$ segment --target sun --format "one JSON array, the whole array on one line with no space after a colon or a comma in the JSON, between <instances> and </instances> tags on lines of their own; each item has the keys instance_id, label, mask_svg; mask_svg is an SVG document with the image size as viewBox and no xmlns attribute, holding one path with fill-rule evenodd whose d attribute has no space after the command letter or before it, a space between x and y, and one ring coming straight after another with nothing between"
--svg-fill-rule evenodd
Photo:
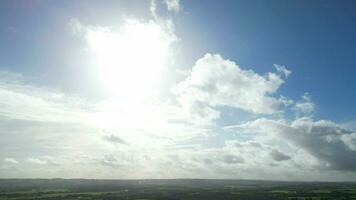
<instances>
[{"instance_id":1,"label":"sun","mask_svg":"<svg viewBox=\"0 0 356 200\"><path fill-rule=\"evenodd\" d=\"M150 21L145 23L135 20L127 20L119 29L115 30L107 28L101 28L93 27L87 32L86 39L92 52L94 53L95 61L98 67L98 74L101 81L110 92L115 95L125 95L144 96L154 92L156 87L159 83L162 69L166 65L170 55L170 47L175 38L163 27L154 21Z\"/></svg>"}]
</instances>

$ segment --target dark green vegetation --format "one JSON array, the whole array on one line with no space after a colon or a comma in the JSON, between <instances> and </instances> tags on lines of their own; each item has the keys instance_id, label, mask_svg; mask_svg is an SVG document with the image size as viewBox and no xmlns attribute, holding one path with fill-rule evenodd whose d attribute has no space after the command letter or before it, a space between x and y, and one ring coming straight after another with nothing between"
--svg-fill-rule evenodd
<instances>
[{"instance_id":1,"label":"dark green vegetation","mask_svg":"<svg viewBox=\"0 0 356 200\"><path fill-rule=\"evenodd\" d=\"M33 200L37 199L46 200L54 200L59 199L63 200L74 199L89 200L93 199L114 200L176 200L180 199L189 200L198 200L202 199L207 200L232 199L251 200L285 199L296 200L349 199L356 199L356 183L344 183L294 182L261 181L239 180L215 180L193 179L159 180L98 180L76 179L0 179L0 200Z\"/></svg>"}]
</instances>

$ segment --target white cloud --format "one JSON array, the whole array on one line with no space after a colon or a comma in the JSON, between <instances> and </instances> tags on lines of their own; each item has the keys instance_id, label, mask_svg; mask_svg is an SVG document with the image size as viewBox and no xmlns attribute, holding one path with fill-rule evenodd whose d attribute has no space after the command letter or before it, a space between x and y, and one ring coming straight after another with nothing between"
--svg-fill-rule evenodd
<instances>
[{"instance_id":1,"label":"white cloud","mask_svg":"<svg viewBox=\"0 0 356 200\"><path fill-rule=\"evenodd\" d=\"M171 12L178 13L182 10L182 6L181 5L180 0L160 0L159 2L164 4L166 6L167 10ZM158 4L156 0L150 0L150 5L149 9L153 18L156 20L160 20L160 18L158 14L157 13L157 8Z\"/></svg>"},{"instance_id":2,"label":"white cloud","mask_svg":"<svg viewBox=\"0 0 356 200\"><path fill-rule=\"evenodd\" d=\"M343 141L348 148L353 151L356 151L356 133L351 133L353 134L345 134L340 137L341 141Z\"/></svg>"},{"instance_id":3,"label":"white cloud","mask_svg":"<svg viewBox=\"0 0 356 200\"><path fill-rule=\"evenodd\" d=\"M302 97L302 99L295 104L294 109L295 110L297 115L309 115L313 113L315 109L315 105L313 101L311 99L310 95L307 93L305 93Z\"/></svg>"},{"instance_id":4,"label":"white cloud","mask_svg":"<svg viewBox=\"0 0 356 200\"><path fill-rule=\"evenodd\" d=\"M157 13L157 5L156 0L152 0L150 1L150 5L149 9L151 13L151 14L153 17L153 18L157 19L158 18Z\"/></svg>"},{"instance_id":5,"label":"white cloud","mask_svg":"<svg viewBox=\"0 0 356 200\"><path fill-rule=\"evenodd\" d=\"M28 162L32 164L37 164L42 165L47 164L47 162L43 160L36 158L28 158L27 161Z\"/></svg>"},{"instance_id":6,"label":"white cloud","mask_svg":"<svg viewBox=\"0 0 356 200\"><path fill-rule=\"evenodd\" d=\"M229 164L244 163L244 159L242 157L234 155L228 154L223 156L222 157L222 161L225 163Z\"/></svg>"},{"instance_id":7,"label":"white cloud","mask_svg":"<svg viewBox=\"0 0 356 200\"><path fill-rule=\"evenodd\" d=\"M284 105L286 107L290 106L294 104L294 100L287 98L283 96L282 95L279 99L280 103Z\"/></svg>"},{"instance_id":8,"label":"white cloud","mask_svg":"<svg viewBox=\"0 0 356 200\"><path fill-rule=\"evenodd\" d=\"M281 73L282 74L285 76L286 79L292 72L289 70L283 65L274 64L275 69L276 67L277 72Z\"/></svg>"},{"instance_id":9,"label":"white cloud","mask_svg":"<svg viewBox=\"0 0 356 200\"><path fill-rule=\"evenodd\" d=\"M166 4L168 11L173 11L177 13L181 10L180 0L164 0L165 5Z\"/></svg>"},{"instance_id":10,"label":"white cloud","mask_svg":"<svg viewBox=\"0 0 356 200\"><path fill-rule=\"evenodd\" d=\"M26 161L31 164L40 165L59 165L59 163L55 160L56 159L50 156L43 156L38 158L37 157L35 158L27 158L27 160Z\"/></svg>"},{"instance_id":11,"label":"white cloud","mask_svg":"<svg viewBox=\"0 0 356 200\"><path fill-rule=\"evenodd\" d=\"M193 67L189 76L182 82L173 88L173 93L177 95L183 106L186 106L196 102L200 102L205 104L209 107L228 106L259 114L271 114L278 111L280 104L279 100L272 96L284 82L279 75L273 73L269 73L264 76L258 74L251 70L246 70L242 69L232 61L225 59L219 55L206 54L204 57L199 59Z\"/></svg>"},{"instance_id":12,"label":"white cloud","mask_svg":"<svg viewBox=\"0 0 356 200\"><path fill-rule=\"evenodd\" d=\"M229 128L231 128L239 132L251 133L276 136L281 140L280 142L289 144L302 149L319 160L320 162L318 167L321 169L323 168L344 171L356 171L356 159L355 161L356 152L351 149L355 146L354 134L352 131L345 129L333 122L324 120L314 121L309 118L303 117L305 118L300 118L290 123L283 121L279 121L267 119L260 119Z\"/></svg>"},{"instance_id":13,"label":"white cloud","mask_svg":"<svg viewBox=\"0 0 356 200\"><path fill-rule=\"evenodd\" d=\"M314 121L309 118L300 118L290 122L282 116L284 107L294 105L295 111L307 116L314 112L315 105L307 93L298 102L278 94L278 90L292 72L282 65L275 65L276 71L265 74L259 74L251 70L243 69L235 63L218 55L207 54L196 62L192 69L183 71L176 70L186 78L171 88L174 96L161 100L153 98L132 98L127 93L89 104L82 99L72 97L63 93L26 84L18 74L0 73L0 151L2 155L10 155L16 158L5 158L0 169L0 176L10 172L9 166L14 166L33 177L48 177L123 178L246 178L295 180L312 179L321 177L334 181L333 172L314 169L331 169L341 171L356 171L355 154L356 150L355 133L329 121ZM113 79L112 86L120 92L125 88L137 84L134 88L139 93L148 83L144 77L152 72L134 67L158 64L162 55L172 53L174 44L179 40L175 33L173 21L165 20L157 15L157 1L151 0L150 9L154 20L144 20L126 19L120 27L88 26L74 18L70 22L73 32L84 39L91 53L96 52L101 63L113 68L119 65L132 66L134 70L108 71ZM236 112L246 112L255 118L262 116L267 117L223 128L219 123L235 120ZM179 12L182 8L179 1L165 0L168 11ZM152 40L157 41L160 50L152 54ZM225 117L225 108L233 110L228 120L216 120ZM354 174L345 179L356 178ZM235 134L226 136L232 130ZM127 43L128 38L134 43Z\"/></svg>"},{"instance_id":14,"label":"white cloud","mask_svg":"<svg viewBox=\"0 0 356 200\"><path fill-rule=\"evenodd\" d=\"M175 147L176 143L198 135L205 134L207 130L192 123L177 106L158 101L148 102L139 102L132 100L113 99L90 104L82 104L82 99L72 98L62 93L58 93L45 89L26 84L18 79L21 75L11 74L14 76L6 76L9 80L1 82L0 93L5 98L1 98L0 121L0 152L5 155L13 155L20 160L26 161L18 164L18 168L32 177L66 177L80 174L84 177L92 177L95 168L100 168L104 164L120 167L125 166L126 171L121 174L115 173L117 178L123 177L132 178L128 172L128 166L133 165L138 167L137 172L144 169L144 160L136 158L152 154L159 156L163 152ZM128 151L123 157L117 156L121 147ZM108 171L98 176L105 178L112 176L112 171ZM111 155L120 162L118 163L108 157L104 159L102 154ZM154 168L150 170L158 173L161 168ZM124 142L130 145L112 145L112 143L119 144ZM78 157L78 154L88 155L88 157ZM11 170L8 166L2 174L6 174L7 170ZM148 175L142 171L141 178ZM85 167L76 163L76 162L85 163ZM9 160L4 163L9 165ZM51 164L51 168L46 167ZM22 177L19 172L18 177Z\"/></svg>"},{"instance_id":15,"label":"white cloud","mask_svg":"<svg viewBox=\"0 0 356 200\"><path fill-rule=\"evenodd\" d=\"M0 116L4 116L9 118L16 119L37 121L58 122L81 122L85 117L85 111L81 108L85 106L85 102L80 99L72 97L69 97L60 92L34 86L29 84L25 84L21 75L7 72L0 72L0 76L6 76L5 79L0 80Z\"/></svg>"},{"instance_id":16,"label":"white cloud","mask_svg":"<svg viewBox=\"0 0 356 200\"><path fill-rule=\"evenodd\" d=\"M74 35L75 34L81 34L83 30L84 27L83 26L78 19L74 18L72 18L71 20L70 18L69 25Z\"/></svg>"},{"instance_id":17,"label":"white cloud","mask_svg":"<svg viewBox=\"0 0 356 200\"><path fill-rule=\"evenodd\" d=\"M5 163L12 164L18 164L19 163L16 159L12 158L6 158L4 159Z\"/></svg>"}]
</instances>

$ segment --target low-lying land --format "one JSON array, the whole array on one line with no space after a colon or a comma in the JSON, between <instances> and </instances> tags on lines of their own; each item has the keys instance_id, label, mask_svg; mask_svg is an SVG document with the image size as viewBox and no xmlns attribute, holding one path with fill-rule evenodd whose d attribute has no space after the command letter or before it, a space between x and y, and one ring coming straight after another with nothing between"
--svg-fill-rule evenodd
<instances>
[{"instance_id":1,"label":"low-lying land","mask_svg":"<svg viewBox=\"0 0 356 200\"><path fill-rule=\"evenodd\" d=\"M0 179L0 200L32 200L36 199L47 200L54 200L58 199L63 200L73 199L90 200L115 200L177 200L181 199L188 200L198 200L202 199L207 200L232 199L250 200L254 199L258 200L279 199L302 200L351 199L356 199L356 183L291 182L269 181L241 180L216 180L194 179L154 180L99 180L77 179Z\"/></svg>"}]
</instances>

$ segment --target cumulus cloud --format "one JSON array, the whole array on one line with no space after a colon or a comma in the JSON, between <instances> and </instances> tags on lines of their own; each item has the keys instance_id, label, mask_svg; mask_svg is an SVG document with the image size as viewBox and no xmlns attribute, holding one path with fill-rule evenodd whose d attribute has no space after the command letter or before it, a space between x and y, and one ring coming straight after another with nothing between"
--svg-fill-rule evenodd
<instances>
[{"instance_id":1,"label":"cumulus cloud","mask_svg":"<svg viewBox=\"0 0 356 200\"><path fill-rule=\"evenodd\" d=\"M305 117L303 118L299 118L290 123L283 121L279 121L268 119L260 119L242 124L234 127L233 128L237 131L248 133L253 133L278 136L283 141L288 143L298 148L301 148L320 161L319 168L322 169L342 170L351 171L356 171L356 161L355 159L356 153L353 149L355 142L354 138L355 134L353 131L344 128L333 122L325 120L314 121L309 118Z\"/></svg>"},{"instance_id":2,"label":"cumulus cloud","mask_svg":"<svg viewBox=\"0 0 356 200\"><path fill-rule=\"evenodd\" d=\"M353 151L356 151L356 133L352 133L350 134L345 134L340 137L341 141L343 141L348 148Z\"/></svg>"},{"instance_id":3,"label":"cumulus cloud","mask_svg":"<svg viewBox=\"0 0 356 200\"><path fill-rule=\"evenodd\" d=\"M173 88L173 93L177 95L182 104L189 107L192 103L199 102L213 108L219 106L228 106L237 108L254 113L263 114L271 114L277 112L281 102L276 98L272 96L285 81L277 74L273 73L269 73L263 76L258 74L251 70L246 70L242 69L232 61L224 59L223 57L217 54L207 54L202 58L201 58L195 63L189 76L183 81Z\"/></svg>"},{"instance_id":4,"label":"cumulus cloud","mask_svg":"<svg viewBox=\"0 0 356 200\"><path fill-rule=\"evenodd\" d=\"M310 96L309 93L305 93L302 97L302 99L295 104L294 109L295 110L297 115L309 115L313 113L315 109L315 105L313 101L312 101Z\"/></svg>"},{"instance_id":5,"label":"cumulus cloud","mask_svg":"<svg viewBox=\"0 0 356 200\"><path fill-rule=\"evenodd\" d=\"M198 147L191 149L183 149L166 152L160 155L159 159L167 169L169 168L171 173L178 174L188 178L192 176L196 177L215 178L213 177L228 178L236 177L243 178L270 178L283 177L283 179L287 179L288 175L283 173L288 172L298 173L299 169L296 166L297 160L293 160L291 156L288 160L287 157L287 153L270 144L262 143L254 139L243 141L237 139L225 141L225 145L217 147ZM152 156L150 162L155 162L158 157ZM276 157L276 159L271 158L271 152ZM305 170L304 166L300 169ZM283 162L278 162L283 160Z\"/></svg>"}]
</instances>

